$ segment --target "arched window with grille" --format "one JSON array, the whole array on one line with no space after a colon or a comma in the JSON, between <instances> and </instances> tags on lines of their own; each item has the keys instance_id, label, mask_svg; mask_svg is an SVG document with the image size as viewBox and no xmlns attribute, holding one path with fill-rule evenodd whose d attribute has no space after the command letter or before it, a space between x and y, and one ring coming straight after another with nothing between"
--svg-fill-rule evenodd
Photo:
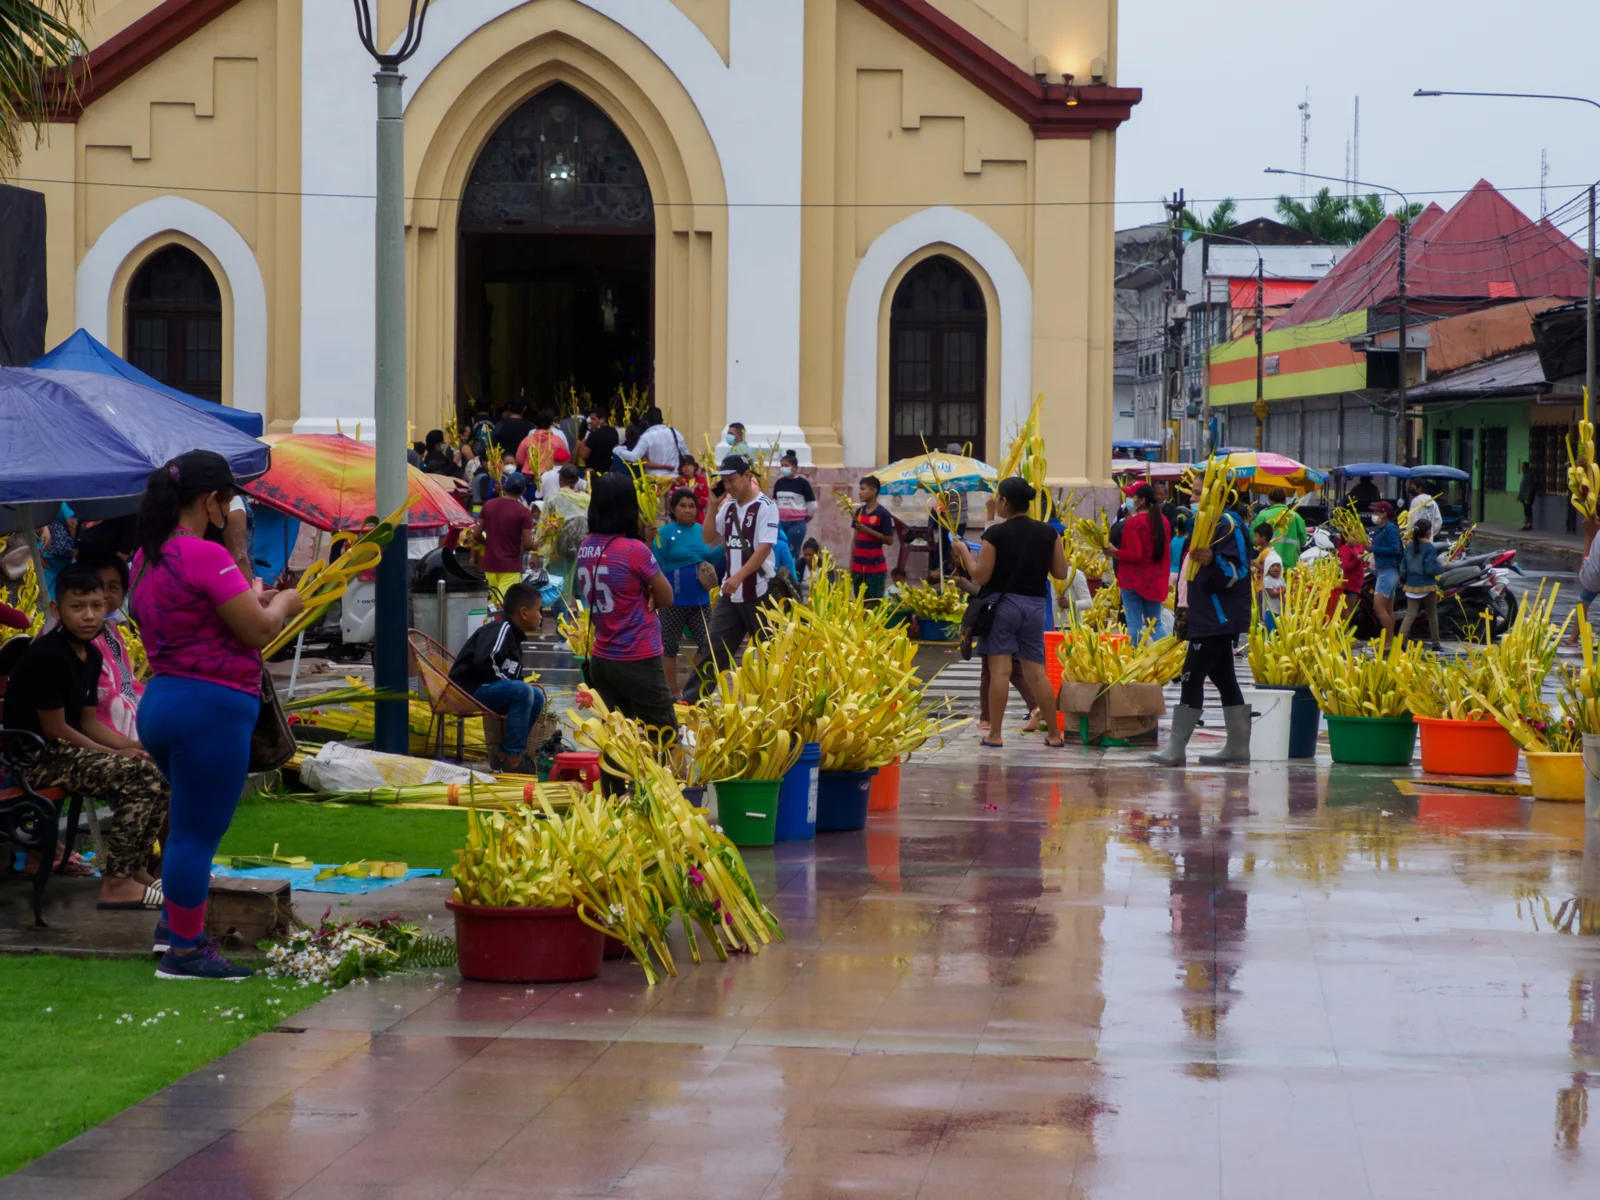
<instances>
[{"instance_id":1,"label":"arched window with grille","mask_svg":"<svg viewBox=\"0 0 1600 1200\"><path fill-rule=\"evenodd\" d=\"M981 458L985 451L986 378L985 374L986 314L982 290L969 272L949 257L935 255L914 267L897 288L892 302L890 326L890 421L889 456L892 460L923 453L924 441L929 450L940 450L950 443L971 443L973 454Z\"/></svg>"},{"instance_id":2,"label":"arched window with grille","mask_svg":"<svg viewBox=\"0 0 1600 1200\"><path fill-rule=\"evenodd\" d=\"M222 403L222 303L217 281L203 260L185 246L173 244L154 253L136 270L128 289L125 325L125 357L130 363L162 383L195 397Z\"/></svg>"}]
</instances>

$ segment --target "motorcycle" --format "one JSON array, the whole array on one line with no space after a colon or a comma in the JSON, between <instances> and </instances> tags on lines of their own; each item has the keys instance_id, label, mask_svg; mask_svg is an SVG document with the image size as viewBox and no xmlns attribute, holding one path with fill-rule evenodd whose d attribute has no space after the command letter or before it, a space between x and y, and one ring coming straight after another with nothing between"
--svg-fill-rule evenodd
<instances>
[{"instance_id":1,"label":"motorcycle","mask_svg":"<svg viewBox=\"0 0 1600 1200\"><path fill-rule=\"evenodd\" d=\"M1465 556L1444 563L1439 583L1438 613L1441 639L1468 640L1484 636L1486 615L1490 641L1502 636L1515 621L1519 606L1516 594L1508 585L1512 572L1522 575L1514 547L1503 550ZM1352 621L1357 636L1366 639L1375 638L1381 629L1372 604L1376 573L1369 565ZM1303 564L1337 553L1324 527L1312 531L1309 547L1299 558ZM1404 610L1403 588L1394 597L1397 624ZM1436 544L1442 557L1449 542L1440 539ZM1413 634L1418 632L1414 621Z\"/></svg>"}]
</instances>

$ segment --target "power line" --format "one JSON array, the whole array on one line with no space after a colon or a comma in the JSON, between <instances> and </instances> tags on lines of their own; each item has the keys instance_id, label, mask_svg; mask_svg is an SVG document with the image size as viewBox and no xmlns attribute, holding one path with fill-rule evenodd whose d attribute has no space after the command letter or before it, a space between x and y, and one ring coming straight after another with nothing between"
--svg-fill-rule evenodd
<instances>
[{"instance_id":1,"label":"power line","mask_svg":"<svg viewBox=\"0 0 1600 1200\"><path fill-rule=\"evenodd\" d=\"M1163 207L1167 199L968 201L948 198L867 202L710 201L665 201L652 198L654 208L789 209L922 209L944 206L966 209L989 209L1140 206ZM85 188L92 187L157 191L168 194L191 193L262 197L376 201L375 193L308 191L284 189L238 188L106 180L72 180L12 175L0 182ZM1284 193L1269 195L1190 199L1188 204L1217 204L1230 199L1237 204L1275 203ZM1458 196L1471 190L1470 186L1406 190L1410 197ZM407 203L462 204L464 196L405 196ZM1501 194L1540 191L1540 184L1496 187ZM1571 189L1585 194L1591 183L1547 185L1555 192Z\"/></svg>"}]
</instances>

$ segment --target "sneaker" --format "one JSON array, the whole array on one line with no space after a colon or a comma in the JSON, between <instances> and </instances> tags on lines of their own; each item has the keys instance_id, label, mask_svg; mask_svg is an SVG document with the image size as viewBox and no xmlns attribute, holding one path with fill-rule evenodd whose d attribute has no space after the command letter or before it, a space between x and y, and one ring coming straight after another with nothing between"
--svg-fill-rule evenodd
<instances>
[{"instance_id":1,"label":"sneaker","mask_svg":"<svg viewBox=\"0 0 1600 1200\"><path fill-rule=\"evenodd\" d=\"M207 939L195 952L180 956L169 949L163 956L155 972L156 979L184 980L201 979L235 982L254 975L253 969L232 963L222 956L213 940Z\"/></svg>"},{"instance_id":2,"label":"sneaker","mask_svg":"<svg viewBox=\"0 0 1600 1200\"><path fill-rule=\"evenodd\" d=\"M164 915L158 919L153 936L152 954L162 955L170 950L171 934L170 927Z\"/></svg>"}]
</instances>

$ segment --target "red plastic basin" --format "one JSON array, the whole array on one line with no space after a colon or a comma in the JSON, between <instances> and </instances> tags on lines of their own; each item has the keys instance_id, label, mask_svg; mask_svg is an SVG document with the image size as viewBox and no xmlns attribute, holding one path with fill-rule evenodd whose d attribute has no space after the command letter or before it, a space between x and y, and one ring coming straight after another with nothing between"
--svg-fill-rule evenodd
<instances>
[{"instance_id":1,"label":"red plastic basin","mask_svg":"<svg viewBox=\"0 0 1600 1200\"><path fill-rule=\"evenodd\" d=\"M600 973L606 939L605 935L582 921L574 907L554 908L496 907L460 904L448 898L445 905L455 916L459 972L466 979L493 982L567 982L592 978Z\"/></svg>"}]
</instances>

